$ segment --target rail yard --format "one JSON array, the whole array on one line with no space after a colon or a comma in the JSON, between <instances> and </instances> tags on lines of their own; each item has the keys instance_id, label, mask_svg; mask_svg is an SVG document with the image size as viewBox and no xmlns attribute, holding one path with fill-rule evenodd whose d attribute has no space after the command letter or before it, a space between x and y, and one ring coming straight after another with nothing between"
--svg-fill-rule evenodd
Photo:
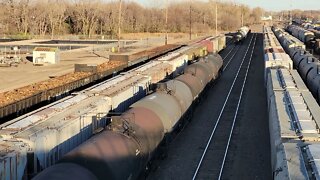
<instances>
[{"instance_id":1,"label":"rail yard","mask_svg":"<svg viewBox=\"0 0 320 180\"><path fill-rule=\"evenodd\" d=\"M147 7L135 2L84 2L68 2L57 2L61 7L60 11L53 4L37 1L19 6L22 1L2 2L3 7L9 9L10 18L17 20L14 25L4 17L0 17L0 56L0 180L105 180L148 180L177 179L181 180L224 179L260 179L264 180L320 179L320 20L314 16L318 11L267 12L262 9L229 3L208 1L194 3L180 2L152 7ZM228 19L230 14L241 17L237 20ZM206 13L214 8L214 13ZM167 16L174 12L175 17Z\"/></svg>"},{"instance_id":2,"label":"rail yard","mask_svg":"<svg viewBox=\"0 0 320 180\"><path fill-rule=\"evenodd\" d=\"M176 179L236 179L262 179L311 178L318 177L317 163L305 163L309 161L316 162L319 136L320 110L318 103L319 94L316 81L318 68L316 57L309 54L304 43L278 27L262 26L260 32L244 27L233 35L202 38L184 45L167 45L139 52L132 55L110 55L109 62L96 66L81 65L78 72L71 73L13 91L8 91L3 100L2 118L15 113L19 116L0 125L2 161L1 175L4 179L80 179L103 179L107 177L114 179ZM37 108L43 101L47 103L44 107ZM76 173L71 178L69 171ZM20 111L27 114L19 115Z\"/></svg>"},{"instance_id":3,"label":"rail yard","mask_svg":"<svg viewBox=\"0 0 320 180\"><path fill-rule=\"evenodd\" d=\"M159 164L156 171L150 174L149 179L173 179L177 176L181 179L232 179L236 178L245 179L271 179L270 166L268 159L270 158L268 147L269 140L266 126L268 126L267 112L267 108L260 104L267 104L265 96L263 84L264 62L257 59L263 58L262 39L262 35L258 33L251 33L248 37L242 44L234 45L226 48L221 55L224 60L224 71L218 82L210 88L206 97L207 101L202 102L195 110L195 113L189 125L178 136L169 148L167 158ZM248 123L257 128L247 128ZM255 116L259 113L259 119ZM245 169L251 169L249 172ZM258 83L260 87L256 87Z\"/></svg>"}]
</instances>

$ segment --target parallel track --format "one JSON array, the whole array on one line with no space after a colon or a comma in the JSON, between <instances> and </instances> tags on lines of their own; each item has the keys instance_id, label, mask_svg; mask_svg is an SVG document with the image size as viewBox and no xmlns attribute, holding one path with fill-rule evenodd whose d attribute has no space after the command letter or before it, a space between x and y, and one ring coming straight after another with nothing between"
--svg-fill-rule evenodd
<instances>
[{"instance_id":1,"label":"parallel track","mask_svg":"<svg viewBox=\"0 0 320 180\"><path fill-rule=\"evenodd\" d=\"M238 53L241 46L240 44L233 44L231 50L230 49L226 55L223 54L219 54L222 56L224 63L223 71L225 71L234 58ZM230 55L232 56L229 56Z\"/></svg>"},{"instance_id":2,"label":"parallel track","mask_svg":"<svg viewBox=\"0 0 320 180\"><path fill-rule=\"evenodd\" d=\"M219 52L220 55L223 59L224 60L231 54L233 50L237 45L235 44L231 44L233 45L227 45L227 46L220 54Z\"/></svg>"},{"instance_id":3,"label":"parallel track","mask_svg":"<svg viewBox=\"0 0 320 180\"><path fill-rule=\"evenodd\" d=\"M223 71L225 71L234 58L235 56L236 54L237 56L237 52L238 53L241 46L239 45L234 46L236 47L234 52L230 58L229 60L225 60L225 59L223 60L227 62L226 63L223 68Z\"/></svg>"},{"instance_id":4,"label":"parallel track","mask_svg":"<svg viewBox=\"0 0 320 180\"><path fill-rule=\"evenodd\" d=\"M218 118L215 123L214 127L208 140L205 148L199 161L196 169L193 175L193 179L221 179L227 156L229 147L233 132L236 122L238 114L239 107L241 106L241 102L244 89L246 85L247 77L250 67L253 53L255 48L255 44L257 35L255 34L250 38L250 43L243 56L241 64L234 79L224 103L221 110ZM225 70L230 62L237 53L241 47L238 47L233 55L227 63L223 70Z\"/></svg>"},{"instance_id":5,"label":"parallel track","mask_svg":"<svg viewBox=\"0 0 320 180\"><path fill-rule=\"evenodd\" d=\"M227 59L228 57L233 51L236 47L238 45L233 45L231 50L223 57L223 60Z\"/></svg>"}]
</instances>

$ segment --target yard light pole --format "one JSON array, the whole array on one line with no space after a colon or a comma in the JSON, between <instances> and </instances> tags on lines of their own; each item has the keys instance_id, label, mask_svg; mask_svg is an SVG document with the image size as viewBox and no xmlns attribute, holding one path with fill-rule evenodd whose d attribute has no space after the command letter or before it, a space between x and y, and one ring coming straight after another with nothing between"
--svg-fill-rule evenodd
<instances>
[{"instance_id":1,"label":"yard light pole","mask_svg":"<svg viewBox=\"0 0 320 180\"><path fill-rule=\"evenodd\" d=\"M218 32L217 34L218 22L218 12L217 1L215 1L215 36L217 36Z\"/></svg>"},{"instance_id":2,"label":"yard light pole","mask_svg":"<svg viewBox=\"0 0 320 180\"><path fill-rule=\"evenodd\" d=\"M118 22L118 52L120 52L120 43L121 29L121 16L122 10L121 12L122 4L122 0L119 0L119 15L118 19L119 17Z\"/></svg>"},{"instance_id":3,"label":"yard light pole","mask_svg":"<svg viewBox=\"0 0 320 180\"><path fill-rule=\"evenodd\" d=\"M189 38L191 41L192 31L192 26L191 13L192 9L191 8L192 1L190 0L189 14L189 21L190 19L189 23L190 27L189 32Z\"/></svg>"},{"instance_id":4,"label":"yard light pole","mask_svg":"<svg viewBox=\"0 0 320 180\"><path fill-rule=\"evenodd\" d=\"M165 45L167 45L168 41L168 0L166 0L166 10L165 15L166 13L165 21L166 25L165 30L166 28L165 41Z\"/></svg>"}]
</instances>

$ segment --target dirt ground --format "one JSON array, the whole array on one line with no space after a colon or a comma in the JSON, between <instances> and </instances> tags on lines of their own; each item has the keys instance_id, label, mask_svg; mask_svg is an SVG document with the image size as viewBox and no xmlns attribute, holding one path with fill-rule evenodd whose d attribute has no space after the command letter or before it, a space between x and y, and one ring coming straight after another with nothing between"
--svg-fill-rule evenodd
<instances>
[{"instance_id":1,"label":"dirt ground","mask_svg":"<svg viewBox=\"0 0 320 180\"><path fill-rule=\"evenodd\" d=\"M262 29L263 31L262 26L261 24L254 24L256 25L251 25L250 27L252 31L252 32L261 33L262 33Z\"/></svg>"},{"instance_id":2,"label":"dirt ground","mask_svg":"<svg viewBox=\"0 0 320 180\"><path fill-rule=\"evenodd\" d=\"M33 66L32 62L26 60L27 56L32 59L31 55L21 55L25 61L17 66L19 67L0 67L0 92L4 92L48 79L51 77L62 75L74 71L74 64L101 64L109 60L108 58L110 54L115 54L111 52L112 47L117 47L117 42L113 43L101 45L93 44L60 44L58 45L71 46L83 46L83 48L76 49L65 51L61 51L61 59L60 64L40 66ZM158 46L163 45L165 41L164 34L156 34L140 33L138 34L124 34L123 38L130 40L135 38L137 42L131 44L125 45L121 43L122 54L130 54L152 48ZM189 34L187 33L168 34L168 44L184 43L189 41ZM6 46L25 45L45 45L38 43L42 41L49 41L49 39L34 39L32 40L26 40L0 43L0 45ZM192 34L192 39L196 39L205 36L203 35ZM50 46L55 46L51 44Z\"/></svg>"},{"instance_id":3,"label":"dirt ground","mask_svg":"<svg viewBox=\"0 0 320 180\"><path fill-rule=\"evenodd\" d=\"M26 60L27 55L23 55L24 62L18 65L18 67L0 67L0 92L4 92L10 90L28 85L34 83L48 79L51 77L56 76L62 75L74 71L74 64L101 64L109 60L108 58L111 53L112 47L117 47L117 43L113 43L105 45L98 45L82 44L78 46L83 46L83 48L66 51L61 51L61 60L59 64L52 65L38 66L33 66L32 62ZM138 41L123 48L124 54L130 54L164 44L164 39L160 37L151 37L148 41L144 39ZM46 40L27 40L23 41L18 41L14 42L0 43L0 45L6 45L10 46L17 45L35 45L41 41L48 41ZM184 36L176 38L169 38L169 43L176 43L183 42L189 40ZM60 44L63 45L69 45L67 44Z\"/></svg>"},{"instance_id":4,"label":"dirt ground","mask_svg":"<svg viewBox=\"0 0 320 180\"><path fill-rule=\"evenodd\" d=\"M73 72L74 68L74 64L80 63L100 64L108 60L106 58L100 57L94 54L85 52L80 52L76 53L61 53L61 63L53 65L41 66L33 66L33 62L25 61L26 64L21 64L17 67L12 67L0 68L0 92L4 92L10 90L24 86L41 81L48 79L52 76L57 76L69 73L69 72Z\"/></svg>"}]
</instances>

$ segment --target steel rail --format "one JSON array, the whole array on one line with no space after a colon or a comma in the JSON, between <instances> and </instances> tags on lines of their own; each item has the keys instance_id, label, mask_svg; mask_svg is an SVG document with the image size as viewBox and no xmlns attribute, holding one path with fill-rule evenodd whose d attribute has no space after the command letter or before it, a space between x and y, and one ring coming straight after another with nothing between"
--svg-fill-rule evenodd
<instances>
[{"instance_id":1,"label":"steel rail","mask_svg":"<svg viewBox=\"0 0 320 180\"><path fill-rule=\"evenodd\" d=\"M235 115L234 115L232 127L229 135L228 142L226 147L224 156L220 170L218 180L220 180L222 176L223 171L226 159L230 145L230 143L232 136L234 128L238 114L238 113L240 106L244 89L246 84L247 78L251 63L253 54L255 48L256 40L256 36L254 42L250 57L249 63L246 69L246 72L244 82L242 86L242 87L239 100L237 106Z\"/></svg>"},{"instance_id":2,"label":"steel rail","mask_svg":"<svg viewBox=\"0 0 320 180\"><path fill-rule=\"evenodd\" d=\"M207 152L208 148L212 141L212 139L216 131L218 125L220 121L225 108L228 101L231 93L234 87L235 83L238 78L241 68L247 55L252 43L252 41L254 37L252 36L250 40L249 46L248 47L246 51L244 56L243 57L240 65L236 75L231 86L227 96L225 100L222 108L219 115L214 127L208 140L205 148L200 159L196 169L195 171L192 179L195 180L199 172L199 170L202 164L204 158ZM253 48L254 50L254 47Z\"/></svg>"}]
</instances>

